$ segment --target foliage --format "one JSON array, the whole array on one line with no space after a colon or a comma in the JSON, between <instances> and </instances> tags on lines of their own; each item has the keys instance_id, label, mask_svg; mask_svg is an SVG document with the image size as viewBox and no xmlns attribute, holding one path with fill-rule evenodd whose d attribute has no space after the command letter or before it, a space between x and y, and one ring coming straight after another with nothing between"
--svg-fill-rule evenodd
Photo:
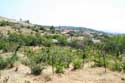
<instances>
[{"instance_id":1,"label":"foliage","mask_svg":"<svg viewBox=\"0 0 125 83\"><path fill-rule=\"evenodd\" d=\"M54 33L55 33L55 27L53 26L51 26L50 29L51 32Z\"/></svg>"},{"instance_id":2,"label":"foliage","mask_svg":"<svg viewBox=\"0 0 125 83\"><path fill-rule=\"evenodd\" d=\"M50 47L52 44L51 40L46 38L43 38L42 45L47 46L45 47Z\"/></svg>"},{"instance_id":3,"label":"foliage","mask_svg":"<svg viewBox=\"0 0 125 83\"><path fill-rule=\"evenodd\" d=\"M36 46L41 44L41 40L40 36L26 35L14 33L10 33L12 34L9 34L9 36L8 40L14 42L18 44L29 46Z\"/></svg>"},{"instance_id":4,"label":"foliage","mask_svg":"<svg viewBox=\"0 0 125 83\"><path fill-rule=\"evenodd\" d=\"M10 68L14 67L14 63L18 60L19 57L18 56L14 54L15 55L10 56L12 57L7 58L7 61L9 65L7 66Z\"/></svg>"},{"instance_id":5,"label":"foliage","mask_svg":"<svg viewBox=\"0 0 125 83\"><path fill-rule=\"evenodd\" d=\"M3 69L7 67L7 62L5 58L4 60L4 58L0 56L0 69Z\"/></svg>"},{"instance_id":6,"label":"foliage","mask_svg":"<svg viewBox=\"0 0 125 83\"><path fill-rule=\"evenodd\" d=\"M0 69L11 68L14 66L15 61L19 60L18 59L18 57L14 55L10 56L12 57L7 57L7 58L0 56Z\"/></svg>"},{"instance_id":7,"label":"foliage","mask_svg":"<svg viewBox=\"0 0 125 83\"><path fill-rule=\"evenodd\" d=\"M73 68L74 66L73 70L80 69L82 66L82 62L84 62L80 59L77 59L73 61Z\"/></svg>"},{"instance_id":8,"label":"foliage","mask_svg":"<svg viewBox=\"0 0 125 83\"><path fill-rule=\"evenodd\" d=\"M11 52L15 51L15 50L17 46L17 44L13 42L9 41L11 42L6 41L5 43L5 47L3 48L3 52Z\"/></svg>"},{"instance_id":9,"label":"foliage","mask_svg":"<svg viewBox=\"0 0 125 83\"><path fill-rule=\"evenodd\" d=\"M5 48L6 44L6 41L4 40L0 40L0 50Z\"/></svg>"},{"instance_id":10,"label":"foliage","mask_svg":"<svg viewBox=\"0 0 125 83\"><path fill-rule=\"evenodd\" d=\"M13 25L13 23L12 22L4 21L0 21L0 26L6 26Z\"/></svg>"},{"instance_id":11,"label":"foliage","mask_svg":"<svg viewBox=\"0 0 125 83\"><path fill-rule=\"evenodd\" d=\"M44 68L45 67L43 67L39 64L30 64L31 66L30 65L31 71L31 73L34 75L39 75Z\"/></svg>"},{"instance_id":12,"label":"foliage","mask_svg":"<svg viewBox=\"0 0 125 83\"><path fill-rule=\"evenodd\" d=\"M76 40L72 40L69 44L71 47L76 48L84 48L84 44L83 41Z\"/></svg>"},{"instance_id":13,"label":"foliage","mask_svg":"<svg viewBox=\"0 0 125 83\"><path fill-rule=\"evenodd\" d=\"M62 35L61 35L56 39L59 40L59 44L64 45L62 46L67 45L67 37Z\"/></svg>"},{"instance_id":14,"label":"foliage","mask_svg":"<svg viewBox=\"0 0 125 83\"><path fill-rule=\"evenodd\" d=\"M56 67L56 71L54 72L59 73L64 73L64 66L60 64L56 64L55 69Z\"/></svg>"},{"instance_id":15,"label":"foliage","mask_svg":"<svg viewBox=\"0 0 125 83\"><path fill-rule=\"evenodd\" d=\"M122 66L123 72L125 72L125 63L123 63Z\"/></svg>"},{"instance_id":16,"label":"foliage","mask_svg":"<svg viewBox=\"0 0 125 83\"><path fill-rule=\"evenodd\" d=\"M34 51L30 50L26 53L28 53L27 55L28 61L27 59L28 63L25 63L32 69L30 70L35 70L33 69L37 70L35 69L38 68L39 71L41 66L42 68L46 66L43 65L51 65L52 67L52 71L58 73L64 73L64 69L69 67L70 63L72 63L73 57L76 59L80 58L81 57L80 53L81 54L79 50L75 50L74 52L69 52L72 50L68 48L64 48L56 46L51 46L53 47L42 48L41 50L33 52ZM81 67L82 63L81 59L79 60L78 60L75 66L76 66L76 69L80 67L79 66ZM74 56L76 55L77 53L77 56ZM74 53L75 55L73 56ZM36 65L37 67L35 67Z\"/></svg>"},{"instance_id":17,"label":"foliage","mask_svg":"<svg viewBox=\"0 0 125 83\"><path fill-rule=\"evenodd\" d=\"M98 36L97 39L101 39L101 42L99 43L93 43L90 37L88 38L84 38L84 40L73 40L72 37L76 35L75 34L74 32L69 33L69 36L60 34L59 33L55 33L56 31L54 26L49 27L50 30L45 29L45 27L38 25L36 25L32 27L27 27L28 29L32 29L32 31L35 31L35 35L33 32L33 34L13 33L9 32L8 35L8 37L0 39L0 50L2 50L5 52L11 52L15 51L15 54L7 58L1 57L0 58L0 69L3 69L7 67L13 67L14 63L18 60L18 56L16 56L16 51L14 50L17 50L19 45L28 47L29 49L29 46L39 46L43 47L41 49L36 51L30 50L26 51L26 57L25 55L26 60L24 61L26 65L30 67L31 71L31 73L35 75L39 75L43 70L45 67L49 65L52 66L53 70L53 72L60 73L64 73L64 70L69 67L70 64L73 64L74 70L77 69L81 68L84 63L84 61L93 61L95 62L95 66L108 68L112 70L116 70L119 71L124 70L125 72L125 64L121 61L122 57L120 56L125 52L123 52L125 48L125 35L113 35L110 37L106 36L108 35ZM2 22L0 22L0 26L5 26L12 25L11 23L4 21ZM59 42L55 44L51 41L54 39L58 41ZM67 42L68 37L70 39L71 37L71 41L69 42ZM46 31L44 35L43 35L40 33L44 31ZM97 36L96 34L95 37Z\"/></svg>"},{"instance_id":18,"label":"foliage","mask_svg":"<svg viewBox=\"0 0 125 83\"><path fill-rule=\"evenodd\" d=\"M27 53L27 58L28 58L27 62L28 60L27 64L30 68L31 69L31 73L35 75L39 75L43 70L44 69L45 69L44 63L43 65L39 60L40 56L37 55L37 53L33 53L30 49Z\"/></svg>"}]
</instances>

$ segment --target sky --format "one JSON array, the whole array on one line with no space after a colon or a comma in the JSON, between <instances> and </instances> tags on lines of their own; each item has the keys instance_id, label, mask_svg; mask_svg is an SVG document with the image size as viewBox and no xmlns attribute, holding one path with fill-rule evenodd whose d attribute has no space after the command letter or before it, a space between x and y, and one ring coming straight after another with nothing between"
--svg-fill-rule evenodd
<instances>
[{"instance_id":1,"label":"sky","mask_svg":"<svg viewBox=\"0 0 125 83\"><path fill-rule=\"evenodd\" d=\"M62 26L77 26L86 27L94 29L99 30L110 32L112 32L125 33L125 0L0 0L0 16L8 17L9 18L13 18L18 20L21 18L25 20L29 19L30 21L30 22L43 25L47 25Z\"/></svg>"}]
</instances>

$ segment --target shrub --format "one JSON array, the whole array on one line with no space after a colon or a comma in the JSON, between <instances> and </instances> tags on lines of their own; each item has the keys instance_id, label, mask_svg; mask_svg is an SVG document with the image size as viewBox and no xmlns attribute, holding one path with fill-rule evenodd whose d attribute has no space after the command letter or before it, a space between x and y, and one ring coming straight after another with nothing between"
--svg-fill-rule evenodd
<instances>
[{"instance_id":1,"label":"shrub","mask_svg":"<svg viewBox=\"0 0 125 83\"><path fill-rule=\"evenodd\" d=\"M31 70L31 74L35 75L39 75L43 70L44 68L45 70L45 67L44 62L43 64L41 60L40 62L40 58L41 56L40 55L36 53L31 51L30 49L27 53L27 62L24 63L29 66Z\"/></svg>"},{"instance_id":2,"label":"shrub","mask_svg":"<svg viewBox=\"0 0 125 83\"><path fill-rule=\"evenodd\" d=\"M111 70L117 71L121 71L122 70L121 65L120 63L116 63L114 64L113 65L113 69Z\"/></svg>"},{"instance_id":3,"label":"shrub","mask_svg":"<svg viewBox=\"0 0 125 83\"><path fill-rule=\"evenodd\" d=\"M74 66L73 70L80 69L82 66L82 62L84 62L80 59L77 59L73 61L73 68Z\"/></svg>"},{"instance_id":4,"label":"shrub","mask_svg":"<svg viewBox=\"0 0 125 83\"><path fill-rule=\"evenodd\" d=\"M95 62L95 66L99 67L103 67L104 65L104 61L101 59L97 60L96 58L94 61Z\"/></svg>"},{"instance_id":5,"label":"shrub","mask_svg":"<svg viewBox=\"0 0 125 83\"><path fill-rule=\"evenodd\" d=\"M52 44L51 40L46 38L43 38L42 45L47 46L45 47L50 47Z\"/></svg>"},{"instance_id":6,"label":"shrub","mask_svg":"<svg viewBox=\"0 0 125 83\"><path fill-rule=\"evenodd\" d=\"M60 64L58 64L55 66L56 70L55 72L58 73L64 73L64 66Z\"/></svg>"},{"instance_id":7,"label":"shrub","mask_svg":"<svg viewBox=\"0 0 125 83\"><path fill-rule=\"evenodd\" d=\"M8 63L7 64L7 60L0 56L0 69L2 69L6 68Z\"/></svg>"},{"instance_id":8,"label":"shrub","mask_svg":"<svg viewBox=\"0 0 125 83\"><path fill-rule=\"evenodd\" d=\"M109 65L108 63L108 68L112 70L113 71L121 71L122 69L121 65L122 67L122 65L118 63L110 63Z\"/></svg>"},{"instance_id":9,"label":"shrub","mask_svg":"<svg viewBox=\"0 0 125 83\"><path fill-rule=\"evenodd\" d=\"M0 69L9 68L7 67L12 68L14 65L15 61L19 60L18 59L18 57L14 55L13 56L6 58L4 58L0 56Z\"/></svg>"},{"instance_id":10,"label":"shrub","mask_svg":"<svg viewBox=\"0 0 125 83\"><path fill-rule=\"evenodd\" d=\"M122 67L123 72L125 72L125 62L124 64L123 62Z\"/></svg>"},{"instance_id":11,"label":"shrub","mask_svg":"<svg viewBox=\"0 0 125 83\"><path fill-rule=\"evenodd\" d=\"M8 41L6 42L5 43L5 47L3 48L3 52L14 52L17 46L17 44L16 43L9 41L11 42Z\"/></svg>"},{"instance_id":12,"label":"shrub","mask_svg":"<svg viewBox=\"0 0 125 83\"><path fill-rule=\"evenodd\" d=\"M10 33L8 39L9 41L21 44L24 44L25 39L23 35L15 33Z\"/></svg>"},{"instance_id":13,"label":"shrub","mask_svg":"<svg viewBox=\"0 0 125 83\"><path fill-rule=\"evenodd\" d=\"M34 75L38 75L43 71L44 67L39 64L31 64L31 73Z\"/></svg>"},{"instance_id":14,"label":"shrub","mask_svg":"<svg viewBox=\"0 0 125 83\"><path fill-rule=\"evenodd\" d=\"M27 58L28 57L23 57L25 58L21 58L21 63L27 66L29 66L29 62Z\"/></svg>"},{"instance_id":15,"label":"shrub","mask_svg":"<svg viewBox=\"0 0 125 83\"><path fill-rule=\"evenodd\" d=\"M14 42L18 44L24 45L27 46L36 46L41 44L42 42L41 41L41 37L40 36L26 35L14 33L11 33L8 38L9 41Z\"/></svg>"},{"instance_id":16,"label":"shrub","mask_svg":"<svg viewBox=\"0 0 125 83\"><path fill-rule=\"evenodd\" d=\"M9 69L10 68L14 67L14 63L18 60L18 56L14 55L10 56L12 57L7 58L8 64Z\"/></svg>"},{"instance_id":17,"label":"shrub","mask_svg":"<svg viewBox=\"0 0 125 83\"><path fill-rule=\"evenodd\" d=\"M68 37L61 35L56 39L59 40L59 44L63 46L66 45L67 45L67 38Z\"/></svg>"},{"instance_id":18,"label":"shrub","mask_svg":"<svg viewBox=\"0 0 125 83\"><path fill-rule=\"evenodd\" d=\"M26 46L36 46L41 44L41 38L38 36L26 36L24 41Z\"/></svg>"},{"instance_id":19,"label":"shrub","mask_svg":"<svg viewBox=\"0 0 125 83\"><path fill-rule=\"evenodd\" d=\"M63 61L64 65L64 68L69 68L69 66L72 60L72 56L65 56L64 63Z\"/></svg>"},{"instance_id":20,"label":"shrub","mask_svg":"<svg viewBox=\"0 0 125 83\"><path fill-rule=\"evenodd\" d=\"M6 41L2 40L0 40L0 50L5 48L6 45Z\"/></svg>"},{"instance_id":21,"label":"shrub","mask_svg":"<svg viewBox=\"0 0 125 83\"><path fill-rule=\"evenodd\" d=\"M42 26L40 26L40 30L46 31L44 30L46 29Z\"/></svg>"},{"instance_id":22,"label":"shrub","mask_svg":"<svg viewBox=\"0 0 125 83\"><path fill-rule=\"evenodd\" d=\"M1 21L0 24L0 26L3 26L12 25L12 23L7 21Z\"/></svg>"}]
</instances>

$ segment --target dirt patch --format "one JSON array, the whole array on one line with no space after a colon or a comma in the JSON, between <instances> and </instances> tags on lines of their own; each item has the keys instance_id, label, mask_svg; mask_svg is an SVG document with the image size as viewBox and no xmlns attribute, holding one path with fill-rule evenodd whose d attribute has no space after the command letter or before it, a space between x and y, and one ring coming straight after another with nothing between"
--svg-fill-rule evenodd
<instances>
[{"instance_id":1,"label":"dirt patch","mask_svg":"<svg viewBox=\"0 0 125 83\"><path fill-rule=\"evenodd\" d=\"M25 81L30 81L30 83L125 83L125 81L121 80L122 76L123 78L124 76L122 73L118 72L113 72L109 70L107 70L106 74L104 71L106 70L103 68L98 68L100 67L92 68L88 67L87 69L87 67L79 70L74 71L68 70L63 74L59 75L60 74L55 74L53 75L51 70L53 69L50 67L46 67L48 68L44 70L41 74L42 75L36 76L30 74L30 69L28 67L21 64L19 64L18 66L18 70L19 71L15 72L16 67L15 67L11 69L6 69L1 71L1 76L0 83L7 78L8 78L8 83L25 83Z\"/></svg>"}]
</instances>

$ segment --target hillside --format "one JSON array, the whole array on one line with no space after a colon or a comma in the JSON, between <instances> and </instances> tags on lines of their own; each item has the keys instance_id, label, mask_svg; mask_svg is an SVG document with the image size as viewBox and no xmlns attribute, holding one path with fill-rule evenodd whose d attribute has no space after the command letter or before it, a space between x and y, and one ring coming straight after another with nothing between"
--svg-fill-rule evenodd
<instances>
[{"instance_id":1,"label":"hillside","mask_svg":"<svg viewBox=\"0 0 125 83\"><path fill-rule=\"evenodd\" d=\"M69 29L73 30L77 30L83 32L98 33L98 34L101 33L105 33L107 32L99 31L92 29L84 27L80 27L70 26L58 26L57 29L62 29L62 30L67 29L71 30Z\"/></svg>"},{"instance_id":2,"label":"hillside","mask_svg":"<svg viewBox=\"0 0 125 83\"><path fill-rule=\"evenodd\" d=\"M24 21L22 20L14 22L13 23L13 19L9 19L7 18L1 17L0 26L0 83L60 83L114 83L125 83L125 48L124 41L125 43L125 35L122 34L118 35L111 35L107 33L98 31L95 30L82 27L62 26L47 26L43 25L33 24L28 20Z\"/></svg>"},{"instance_id":3,"label":"hillside","mask_svg":"<svg viewBox=\"0 0 125 83\"><path fill-rule=\"evenodd\" d=\"M55 30L56 29L61 31L67 29L68 30L72 30L80 32L78 33L87 32L99 34L112 34L110 33L105 32L92 29L84 27L80 27L70 26L55 26ZM12 19L4 17L1 17L0 15L0 21L7 21L17 23L24 24L26 26L28 25L24 22L26 21L17 21L16 19ZM47 27L45 28L50 28L51 26L38 25L40 26ZM32 25L30 26L35 25L37 24L35 24L31 24L28 26Z\"/></svg>"},{"instance_id":4,"label":"hillside","mask_svg":"<svg viewBox=\"0 0 125 83\"><path fill-rule=\"evenodd\" d=\"M0 16L0 21L6 21L13 22L17 22L16 19L12 19Z\"/></svg>"}]
</instances>

